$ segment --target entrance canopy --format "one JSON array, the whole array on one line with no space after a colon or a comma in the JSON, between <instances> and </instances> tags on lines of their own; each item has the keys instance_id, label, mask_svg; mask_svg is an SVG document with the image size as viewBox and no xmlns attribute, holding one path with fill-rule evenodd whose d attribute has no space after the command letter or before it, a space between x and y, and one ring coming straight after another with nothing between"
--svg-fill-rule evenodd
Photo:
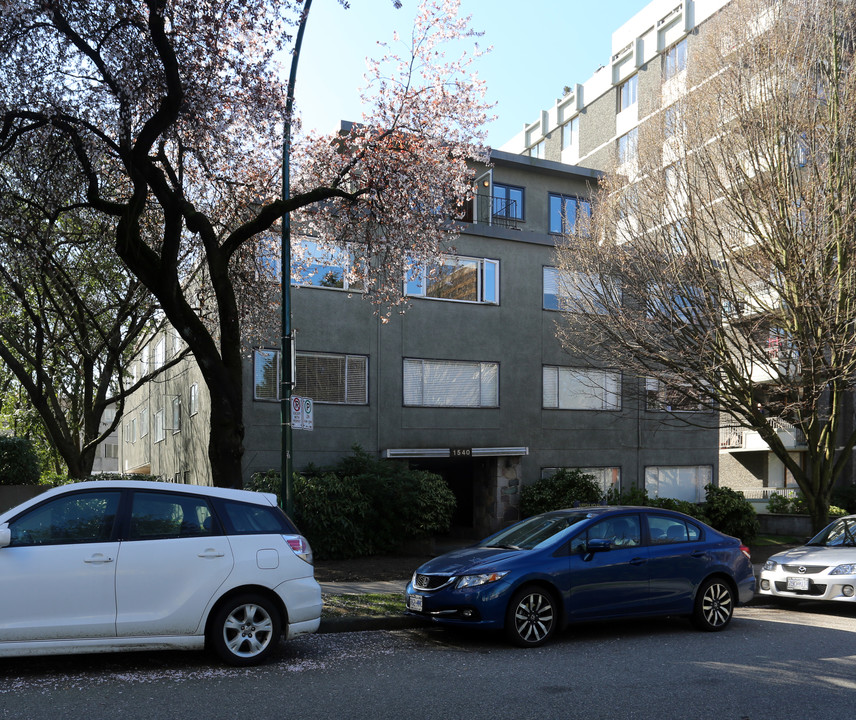
<instances>
[{"instance_id":1,"label":"entrance canopy","mask_svg":"<svg viewBox=\"0 0 856 720\"><path fill-rule=\"evenodd\" d=\"M453 448L392 448L382 451L381 456L386 459L431 458L494 457L523 456L530 454L528 447L497 447L475 448L451 447Z\"/></svg>"}]
</instances>

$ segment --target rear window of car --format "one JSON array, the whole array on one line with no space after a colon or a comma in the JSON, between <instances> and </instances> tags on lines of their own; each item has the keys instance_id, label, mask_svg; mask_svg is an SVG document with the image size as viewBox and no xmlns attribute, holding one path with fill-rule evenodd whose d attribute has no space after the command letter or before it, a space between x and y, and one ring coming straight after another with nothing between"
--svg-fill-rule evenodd
<instances>
[{"instance_id":1,"label":"rear window of car","mask_svg":"<svg viewBox=\"0 0 856 720\"><path fill-rule=\"evenodd\" d=\"M250 534L298 534L297 530L280 508L272 506L266 506L221 499L217 503L217 508L226 528L226 532L233 535Z\"/></svg>"},{"instance_id":2,"label":"rear window of car","mask_svg":"<svg viewBox=\"0 0 856 720\"><path fill-rule=\"evenodd\" d=\"M683 543L700 540L701 534L699 527L690 522L686 522L681 519L668 516L648 515L648 527L651 543L655 545Z\"/></svg>"}]
</instances>

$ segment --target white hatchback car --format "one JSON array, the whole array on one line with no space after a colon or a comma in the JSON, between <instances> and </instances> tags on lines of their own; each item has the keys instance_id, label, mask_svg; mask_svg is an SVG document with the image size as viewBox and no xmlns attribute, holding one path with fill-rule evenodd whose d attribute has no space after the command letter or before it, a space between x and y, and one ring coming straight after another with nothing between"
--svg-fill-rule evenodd
<instances>
[{"instance_id":1,"label":"white hatchback car","mask_svg":"<svg viewBox=\"0 0 856 720\"><path fill-rule=\"evenodd\" d=\"M247 491L143 481L89 481L55 488L0 515L0 656L81 653L150 649L212 649L227 663L244 666L264 661L276 648L283 632L287 639L319 628L322 603L309 545L277 505L275 495Z\"/></svg>"},{"instance_id":2,"label":"white hatchback car","mask_svg":"<svg viewBox=\"0 0 856 720\"><path fill-rule=\"evenodd\" d=\"M856 602L856 514L837 519L802 546L773 555L762 567L759 594L785 598Z\"/></svg>"}]
</instances>

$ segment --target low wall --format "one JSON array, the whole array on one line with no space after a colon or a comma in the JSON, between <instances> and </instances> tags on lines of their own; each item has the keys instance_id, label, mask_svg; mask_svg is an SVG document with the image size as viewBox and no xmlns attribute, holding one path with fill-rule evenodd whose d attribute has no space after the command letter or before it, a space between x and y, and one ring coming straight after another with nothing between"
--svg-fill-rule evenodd
<instances>
[{"instance_id":1,"label":"low wall","mask_svg":"<svg viewBox=\"0 0 856 720\"><path fill-rule=\"evenodd\" d=\"M0 487L0 512L3 512L50 489L48 485L16 485L6 486L4 485Z\"/></svg>"},{"instance_id":2,"label":"low wall","mask_svg":"<svg viewBox=\"0 0 856 720\"><path fill-rule=\"evenodd\" d=\"M785 514L760 513L757 515L760 525L760 533L771 535L790 535L802 538L808 538L813 536L811 518L807 515Z\"/></svg>"}]
</instances>

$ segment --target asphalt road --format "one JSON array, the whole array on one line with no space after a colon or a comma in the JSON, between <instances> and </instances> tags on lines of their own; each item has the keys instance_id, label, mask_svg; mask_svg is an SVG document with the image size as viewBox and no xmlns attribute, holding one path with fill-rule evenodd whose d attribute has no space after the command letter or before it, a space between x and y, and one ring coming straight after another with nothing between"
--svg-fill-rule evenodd
<instances>
[{"instance_id":1,"label":"asphalt road","mask_svg":"<svg viewBox=\"0 0 856 720\"><path fill-rule=\"evenodd\" d=\"M626 718L746 720L785 719L837 720L850 714L856 695L856 606L811 606L788 607L755 606L739 609L731 626L723 633L698 633L683 618L606 623L573 627L545 647L533 650L512 649L497 635L454 633L435 628L305 636L283 646L278 660L259 669L224 668L201 653L141 653L53 658L0 659L0 718L31 719L174 718L184 720L266 719L413 718L451 719L558 718Z\"/></svg>"}]
</instances>

